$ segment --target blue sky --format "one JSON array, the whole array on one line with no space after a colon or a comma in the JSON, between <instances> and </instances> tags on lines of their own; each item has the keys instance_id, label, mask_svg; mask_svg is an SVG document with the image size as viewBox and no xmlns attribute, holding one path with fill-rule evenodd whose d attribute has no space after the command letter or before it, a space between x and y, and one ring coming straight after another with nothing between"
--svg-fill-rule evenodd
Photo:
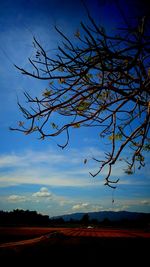
<instances>
[{"instance_id":1,"label":"blue sky","mask_svg":"<svg viewBox=\"0 0 150 267\"><path fill-rule=\"evenodd\" d=\"M41 213L51 216L83 211L118 210L141 211L150 212L150 200L149 157L147 157L147 163L145 167L131 176L125 176L121 162L113 168L112 177L120 179L117 189L113 190L104 186L105 169L99 176L93 178L89 175L89 171L96 172L98 167L96 163L91 160L93 156L103 158L104 152L109 148L99 137L98 129L72 129L69 146L63 151L58 147L55 139L39 141L36 135L26 136L17 132L8 131L10 126L15 126L16 122L20 120L20 114L17 105L17 98L24 103L23 91L27 91L34 95L38 94L46 88L47 82L38 81L22 75L13 65L13 63L24 68L28 67L28 58L32 55L34 50L32 45L33 35L43 44L44 48L54 54L58 44L62 41L54 29L54 25L59 26L70 38L74 37L74 33L79 27L80 20L87 21L85 11L79 0L73 1L49 0L18 0L14 1L8 0L1 0L0 3L0 74L0 94L1 98L0 113L0 123L1 127L0 136L0 209L7 210L12 210L17 208L24 209L36 210ZM91 1L85 1L97 21L105 25L109 31L113 31L115 27L120 21L114 1L93 0ZM137 7L133 8L134 1L120 1L124 4L125 12L133 15L132 10L137 13L140 6L137 1ZM83 163L85 158L88 160L86 165ZM112 205L112 198L116 201ZM61 143L61 136L59 140Z\"/></svg>"}]
</instances>

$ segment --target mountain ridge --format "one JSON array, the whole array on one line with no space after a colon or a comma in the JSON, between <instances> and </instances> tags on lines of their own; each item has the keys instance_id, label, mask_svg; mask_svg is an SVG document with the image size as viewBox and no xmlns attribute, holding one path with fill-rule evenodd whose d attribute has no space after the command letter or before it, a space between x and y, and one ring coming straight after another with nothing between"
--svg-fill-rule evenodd
<instances>
[{"instance_id":1,"label":"mountain ridge","mask_svg":"<svg viewBox=\"0 0 150 267\"><path fill-rule=\"evenodd\" d=\"M88 214L89 218L89 220L91 220L95 219L99 221L100 222L106 219L110 220L111 221L119 221L124 219L131 220L135 220L143 218L150 218L150 213L139 212L125 211L99 211L95 212L81 212L66 214L60 216L56 216L52 218L63 218L65 222L72 220L77 220L77 221L82 219L82 217L86 214Z\"/></svg>"}]
</instances>

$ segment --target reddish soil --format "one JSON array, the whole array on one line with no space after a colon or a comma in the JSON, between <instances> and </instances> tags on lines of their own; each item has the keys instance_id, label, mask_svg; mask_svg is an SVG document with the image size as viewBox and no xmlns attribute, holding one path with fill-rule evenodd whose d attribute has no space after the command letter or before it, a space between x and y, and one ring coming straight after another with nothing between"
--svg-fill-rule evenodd
<instances>
[{"instance_id":1,"label":"reddish soil","mask_svg":"<svg viewBox=\"0 0 150 267\"><path fill-rule=\"evenodd\" d=\"M125 237L129 238L131 237L135 237L150 238L150 232L145 232L141 230L131 230L113 229L86 229L76 228L72 229L68 228L63 228L58 230L65 235L70 236L81 236L86 237L84 236L91 237L107 237L112 238Z\"/></svg>"},{"instance_id":2,"label":"reddish soil","mask_svg":"<svg viewBox=\"0 0 150 267\"><path fill-rule=\"evenodd\" d=\"M30 261L34 261L34 264L41 262L41 263L54 262L56 266L60 266L60 264L64 266L101 266L103 261L106 265L110 263L120 266L121 264L125 265L133 265L137 264L143 266L148 262L149 258L150 237L150 233L141 230L111 229L103 229L69 228L65 228L17 227L11 228L0 228L0 236L1 240L0 251L0 258L6 262L10 260L12 265L18 263L19 267L22 261L30 266Z\"/></svg>"},{"instance_id":3,"label":"reddish soil","mask_svg":"<svg viewBox=\"0 0 150 267\"><path fill-rule=\"evenodd\" d=\"M4 239L10 241L8 240L12 241L14 239L12 238L20 240L21 238L25 239L29 239L34 237L46 235L50 234L54 232L58 232L64 234L65 236L69 236L73 237L78 236L82 237L80 236L86 237L84 236L93 237L110 237L108 238L115 237L126 237L130 238L131 237L135 237L150 238L150 232L142 230L126 229L120 229L100 228L91 229L85 228L70 228L50 227L0 227L0 243L4 243L3 241Z\"/></svg>"}]
</instances>

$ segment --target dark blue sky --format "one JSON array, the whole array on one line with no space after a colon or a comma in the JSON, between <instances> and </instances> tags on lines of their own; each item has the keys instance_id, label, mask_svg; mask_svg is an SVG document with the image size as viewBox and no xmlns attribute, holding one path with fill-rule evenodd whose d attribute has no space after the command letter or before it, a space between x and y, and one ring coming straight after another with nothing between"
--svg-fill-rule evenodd
<instances>
[{"instance_id":1,"label":"dark blue sky","mask_svg":"<svg viewBox=\"0 0 150 267\"><path fill-rule=\"evenodd\" d=\"M34 136L26 136L9 131L9 126L14 126L20 118L20 114L17 105L17 97L23 102L23 93L26 89L31 94L39 94L46 88L47 84L21 75L19 71L14 68L13 63L24 68L28 68L28 59L34 52L32 44L33 38L33 34L41 42L45 49L49 50L53 54L61 40L54 29L54 25L59 26L70 38L74 38L74 34L79 25L81 20L87 22L86 12L81 1L53 0L17 0L13 1L9 0L0 0L0 94L1 98L0 113L0 123L1 127L0 136L0 209L9 210L16 208L33 209L46 214L53 215L78 211L89 211L109 209L120 210L124 209L142 211L150 211L150 203L149 164L141 171L132 176L125 176L121 165L117 165L114 169L112 176L120 178L120 183L115 193L115 202L113 206L111 201L112 197L112 191L104 186L104 179L105 172L101 175L93 180L89 175L89 171L94 171L98 166L89 160L94 156L103 157L106 149L105 144L99 141L98 136L98 130L94 130L85 129L78 131L76 130L72 131L71 140L69 145L64 152L58 148L55 141L51 140L41 142ZM91 13L98 22L105 26L109 32L113 32L116 26L121 26L123 22L120 11L114 0L89 0L85 2ZM132 21L136 15L144 14L149 11L146 1L119 1L119 7L122 13ZM82 163L86 157L89 163L86 166Z\"/></svg>"}]
</instances>

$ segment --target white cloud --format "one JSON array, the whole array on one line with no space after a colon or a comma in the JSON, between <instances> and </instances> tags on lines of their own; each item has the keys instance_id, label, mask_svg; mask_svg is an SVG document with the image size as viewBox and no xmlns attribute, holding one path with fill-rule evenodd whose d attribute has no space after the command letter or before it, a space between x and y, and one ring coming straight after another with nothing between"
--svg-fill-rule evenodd
<instances>
[{"instance_id":1,"label":"white cloud","mask_svg":"<svg viewBox=\"0 0 150 267\"><path fill-rule=\"evenodd\" d=\"M78 211L81 210L86 209L89 205L89 203L79 203L81 204L77 204L73 205L72 210Z\"/></svg>"},{"instance_id":2,"label":"white cloud","mask_svg":"<svg viewBox=\"0 0 150 267\"><path fill-rule=\"evenodd\" d=\"M142 205L148 205L146 206L150 205L150 199L143 199L145 200L141 200L140 203Z\"/></svg>"},{"instance_id":3,"label":"white cloud","mask_svg":"<svg viewBox=\"0 0 150 267\"><path fill-rule=\"evenodd\" d=\"M17 202L23 202L27 200L25 196L17 195L10 195L10 197L9 195L7 199L9 203L10 202L14 202L12 203Z\"/></svg>"},{"instance_id":4,"label":"white cloud","mask_svg":"<svg viewBox=\"0 0 150 267\"><path fill-rule=\"evenodd\" d=\"M50 185L57 186L87 186L93 184L88 168L83 164L83 151L73 150L64 153L60 150L57 152L51 149L43 152L39 151L26 151L23 153L17 154L13 153L8 155L0 155L0 165L1 169L0 180L0 185L5 186L17 184L25 184L23 183L36 184ZM4 174L3 172L3 167L6 167ZM100 182L95 179L95 183Z\"/></svg>"},{"instance_id":5,"label":"white cloud","mask_svg":"<svg viewBox=\"0 0 150 267\"><path fill-rule=\"evenodd\" d=\"M47 150L46 152L35 151L31 151L31 150L29 151L25 151L19 154L12 153L8 155L1 155L0 158L0 167L17 167L19 168L25 166L29 166L43 163L52 165L53 164L63 163L63 162L67 161L66 157L63 155L58 154L60 153L55 153L55 152L51 150Z\"/></svg>"},{"instance_id":6,"label":"white cloud","mask_svg":"<svg viewBox=\"0 0 150 267\"><path fill-rule=\"evenodd\" d=\"M1 155L0 158L0 168L5 167L7 167L18 166L19 162L20 164L21 158L14 154L10 154L12 155Z\"/></svg>"},{"instance_id":7,"label":"white cloud","mask_svg":"<svg viewBox=\"0 0 150 267\"><path fill-rule=\"evenodd\" d=\"M107 167L97 176L93 179L89 172L93 174L98 171L98 167L97 162L90 160L93 155L101 156L103 152L98 150L93 147L89 147L82 150L71 149L67 151L55 150L51 148L44 151L36 151L32 150L19 153L14 153L10 154L0 155L0 187L11 185L24 184L41 184L44 186L50 185L53 186L72 186L76 187L91 186L104 186L104 179L107 174ZM135 184L136 180L134 176L125 178L122 163L118 163L113 169L111 179L124 178L119 181L119 184ZM88 160L86 164L83 163L86 155L89 156ZM3 167L5 169L3 172Z\"/></svg>"},{"instance_id":8,"label":"white cloud","mask_svg":"<svg viewBox=\"0 0 150 267\"><path fill-rule=\"evenodd\" d=\"M103 184L103 181L95 182L90 178L87 172L87 177L85 177L82 173L80 176L80 172L78 172L79 176L77 176L74 172L72 175L64 171L65 172L59 172L59 170L57 171L46 168L41 168L38 170L33 168L33 169L26 170L22 171L23 170L11 172L10 174L5 174L0 176L0 183L1 187L2 187L21 184L40 184L44 186L48 186L47 185L51 186L62 187L66 186L79 187L90 186L94 185L94 186Z\"/></svg>"},{"instance_id":9,"label":"white cloud","mask_svg":"<svg viewBox=\"0 0 150 267\"><path fill-rule=\"evenodd\" d=\"M74 149L67 150L65 151L53 149L49 149L45 151L41 151L27 150L20 153L1 154L0 157L0 168L5 167L15 167L30 166L34 164L49 164L49 166L67 163L75 165L75 164L79 164L83 165L83 162L86 157L90 160L95 154L95 157L99 157L103 155L103 152L98 150L93 147L87 147L82 150ZM90 163L90 161L87 162Z\"/></svg>"},{"instance_id":10,"label":"white cloud","mask_svg":"<svg viewBox=\"0 0 150 267\"><path fill-rule=\"evenodd\" d=\"M32 195L33 197L42 198L51 198L52 197L52 193L49 192L48 188L44 187L43 186L40 190Z\"/></svg>"},{"instance_id":11,"label":"white cloud","mask_svg":"<svg viewBox=\"0 0 150 267\"><path fill-rule=\"evenodd\" d=\"M94 204L86 202L82 202L82 203L75 204L72 206L72 210L76 212L92 212L90 211L94 212L102 210L104 208L99 204Z\"/></svg>"},{"instance_id":12,"label":"white cloud","mask_svg":"<svg viewBox=\"0 0 150 267\"><path fill-rule=\"evenodd\" d=\"M134 208L134 211L137 206L138 209L142 209L142 207L147 206L147 209L150 204L150 199L135 198L135 199L130 197L130 198L122 200L120 198L119 200L117 199L115 200L113 209L114 211L125 210L133 210Z\"/></svg>"}]
</instances>

